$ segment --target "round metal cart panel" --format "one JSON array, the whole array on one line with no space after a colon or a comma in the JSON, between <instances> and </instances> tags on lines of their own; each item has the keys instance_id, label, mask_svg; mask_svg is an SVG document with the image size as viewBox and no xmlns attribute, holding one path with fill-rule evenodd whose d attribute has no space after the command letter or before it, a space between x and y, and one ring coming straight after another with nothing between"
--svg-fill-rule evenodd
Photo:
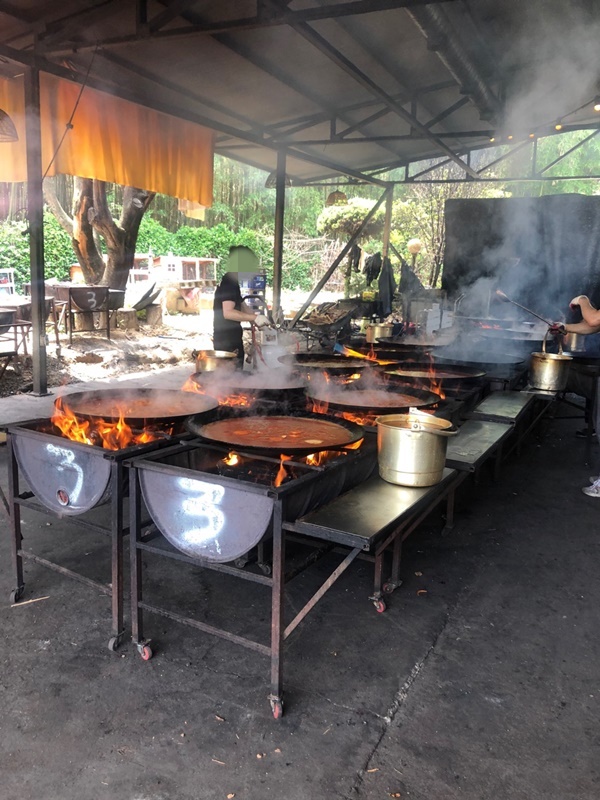
<instances>
[{"instance_id":1,"label":"round metal cart panel","mask_svg":"<svg viewBox=\"0 0 600 800\"><path fill-rule=\"evenodd\" d=\"M272 515L275 500L261 493L249 491L247 485L239 488L219 482L179 475L171 475L141 468L139 472L140 484L144 501L151 516L160 531L170 544L189 557L221 563L233 561L242 556L258 544L267 531Z\"/></svg>"},{"instance_id":2,"label":"round metal cart panel","mask_svg":"<svg viewBox=\"0 0 600 800\"><path fill-rule=\"evenodd\" d=\"M43 441L23 435L13 438L13 446L17 462L28 484L40 502L59 515L77 515L85 512L108 499L110 495L110 486L111 462L98 453L98 449L85 445L79 445L57 437L51 441Z\"/></svg>"}]
</instances>

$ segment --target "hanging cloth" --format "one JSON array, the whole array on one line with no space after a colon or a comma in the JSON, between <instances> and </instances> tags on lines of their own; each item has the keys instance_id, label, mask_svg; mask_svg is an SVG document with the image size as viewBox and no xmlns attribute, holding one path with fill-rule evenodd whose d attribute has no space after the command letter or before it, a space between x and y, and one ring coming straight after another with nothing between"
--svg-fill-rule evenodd
<instances>
[{"instance_id":1,"label":"hanging cloth","mask_svg":"<svg viewBox=\"0 0 600 800\"><path fill-rule=\"evenodd\" d=\"M127 185L184 199L210 208L212 200L214 133L207 128L104 93L86 86L82 93L69 130L47 175L62 173ZM42 169L46 170L56 151L80 94L81 85L41 72L40 79L40 105L42 148ZM19 138L17 142L3 143L0 164L0 182L14 182L27 180L26 160L24 85L21 78L12 80L0 79L0 105L13 119Z\"/></svg>"}]
</instances>

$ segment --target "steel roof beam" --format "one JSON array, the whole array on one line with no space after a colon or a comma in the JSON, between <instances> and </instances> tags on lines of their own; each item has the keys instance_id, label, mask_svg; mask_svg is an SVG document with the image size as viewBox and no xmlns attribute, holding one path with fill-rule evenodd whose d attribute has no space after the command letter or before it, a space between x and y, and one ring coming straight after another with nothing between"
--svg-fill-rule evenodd
<instances>
[{"instance_id":1,"label":"steel roof beam","mask_svg":"<svg viewBox=\"0 0 600 800\"><path fill-rule=\"evenodd\" d=\"M573 152L579 149L589 141L595 137L600 131L596 130L589 135L552 161L541 170L537 170L536 174L539 175L547 171Z\"/></svg>"},{"instance_id":2,"label":"steel roof beam","mask_svg":"<svg viewBox=\"0 0 600 800\"><path fill-rule=\"evenodd\" d=\"M478 175L435 135L431 132L411 114L406 110L339 51L306 23L298 22L291 22L292 27L302 36L345 72L350 75L361 85L379 98L399 116L414 127L418 131L425 134L439 149L451 158L468 174L473 178L477 179ZM279 0L273 1L279 4Z\"/></svg>"},{"instance_id":3,"label":"steel roof beam","mask_svg":"<svg viewBox=\"0 0 600 800\"><path fill-rule=\"evenodd\" d=\"M360 20L349 18L335 20L336 24L358 44L368 56L370 62L382 68L407 93L407 100L411 101L410 113L418 119L418 105L419 99L427 116L431 117L432 113L420 97L410 87L405 77L398 77L398 65L386 55L385 51L373 46ZM325 0L315 0L323 7ZM402 100L402 105L406 104Z\"/></svg>"},{"instance_id":4,"label":"steel roof beam","mask_svg":"<svg viewBox=\"0 0 600 800\"><path fill-rule=\"evenodd\" d=\"M252 16L230 20L193 24L194 33L215 34L290 24L290 20L307 22L361 15L430 4L432 0L352 0L348 2L326 5L295 11L279 9L268 14L260 13ZM185 17L185 12L195 4L195 0L174 0L165 11L158 15L150 22L149 29L150 34L156 33L173 19L179 16ZM166 34L177 35L185 34L188 29L184 27L170 30ZM454 2L457 0L435 0L439 2ZM171 13L171 6L174 6L175 13Z\"/></svg>"},{"instance_id":5,"label":"steel roof beam","mask_svg":"<svg viewBox=\"0 0 600 800\"><path fill-rule=\"evenodd\" d=\"M141 40L169 38L202 34L212 35L278 26L299 22L331 19L390 10L424 6L429 4L432 0L355 0L349 2L291 12L286 8L279 8L276 12L231 20L212 22L193 22L183 27L162 30L162 25L153 28L153 22L141 32L112 37L99 41L98 45L105 46L130 43ZM65 33L68 37L75 26L68 23L75 14L51 24L56 27L60 23L65 22L63 29L56 28L47 38L48 43L61 38L79 49L91 46L89 40L65 39ZM107 0L99 6L79 12L77 16L87 14L92 15L97 14L100 20L109 14L112 8L107 9L108 13L102 13L106 7L116 5L123 6L122 0ZM188 18L187 10L181 10L176 16L181 16L183 20ZM181 5L189 9L194 5L182 0ZM456 2L456 0L438 0L438 2ZM168 6L164 13L169 11Z\"/></svg>"},{"instance_id":6,"label":"steel roof beam","mask_svg":"<svg viewBox=\"0 0 600 800\"><path fill-rule=\"evenodd\" d=\"M98 5L72 13L45 25L45 31L39 35L38 44L45 50L47 45L57 41L63 41L73 33L78 32L84 26L90 26L109 18L116 11L124 9L122 0L104 0Z\"/></svg>"},{"instance_id":7,"label":"steel roof beam","mask_svg":"<svg viewBox=\"0 0 600 800\"><path fill-rule=\"evenodd\" d=\"M311 115L306 115L272 124L266 127L269 129L276 129L290 125L299 125L304 122L306 127L311 127L329 119L325 112ZM453 79L448 81L440 82L413 91L412 94L408 92L394 96L394 99L399 102L406 102L411 99L411 96L419 96L428 93L439 91L456 86L456 81ZM336 115L344 114L348 112L383 104L381 100L374 98L369 100L363 101L342 107L335 111Z\"/></svg>"},{"instance_id":8,"label":"steel roof beam","mask_svg":"<svg viewBox=\"0 0 600 800\"><path fill-rule=\"evenodd\" d=\"M296 140L283 138L276 140L280 145L313 146L321 146L343 144L372 143L376 144L384 142L398 142L430 140L429 136L419 133L420 134L377 135L371 136L367 135L351 138L341 138L337 135L329 138ZM470 131L464 131L446 132L437 134L440 139L456 139L489 137L494 135L494 130L472 130Z\"/></svg>"},{"instance_id":9,"label":"steel roof beam","mask_svg":"<svg viewBox=\"0 0 600 800\"><path fill-rule=\"evenodd\" d=\"M468 97L463 97L428 121L425 125L429 130L437 124L450 116L455 112L471 101ZM444 136L449 134L444 131Z\"/></svg>"}]
</instances>

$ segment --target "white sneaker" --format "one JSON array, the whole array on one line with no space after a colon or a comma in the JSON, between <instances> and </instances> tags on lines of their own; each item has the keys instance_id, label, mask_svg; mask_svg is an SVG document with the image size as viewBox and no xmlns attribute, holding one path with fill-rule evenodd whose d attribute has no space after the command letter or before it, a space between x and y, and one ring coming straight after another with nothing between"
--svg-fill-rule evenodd
<instances>
[{"instance_id":1,"label":"white sneaker","mask_svg":"<svg viewBox=\"0 0 600 800\"><path fill-rule=\"evenodd\" d=\"M582 490L584 494L591 497L600 498L600 480L596 480L591 486L585 487Z\"/></svg>"}]
</instances>

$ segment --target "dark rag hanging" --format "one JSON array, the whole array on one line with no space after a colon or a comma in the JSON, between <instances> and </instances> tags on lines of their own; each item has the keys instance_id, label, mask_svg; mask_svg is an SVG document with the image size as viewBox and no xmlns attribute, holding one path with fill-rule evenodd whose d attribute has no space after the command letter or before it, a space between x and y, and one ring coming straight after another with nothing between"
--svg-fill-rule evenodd
<instances>
[{"instance_id":1,"label":"dark rag hanging","mask_svg":"<svg viewBox=\"0 0 600 800\"><path fill-rule=\"evenodd\" d=\"M378 283L378 290L379 300L381 304L382 314L385 318L390 315L392 311L392 302L396 291L397 285L395 280L391 263L388 257L384 257Z\"/></svg>"},{"instance_id":2,"label":"dark rag hanging","mask_svg":"<svg viewBox=\"0 0 600 800\"><path fill-rule=\"evenodd\" d=\"M366 277L366 284L368 288L374 280L376 280L380 273L382 266L382 257L380 252L378 252L366 259L363 269L363 273Z\"/></svg>"}]
</instances>

